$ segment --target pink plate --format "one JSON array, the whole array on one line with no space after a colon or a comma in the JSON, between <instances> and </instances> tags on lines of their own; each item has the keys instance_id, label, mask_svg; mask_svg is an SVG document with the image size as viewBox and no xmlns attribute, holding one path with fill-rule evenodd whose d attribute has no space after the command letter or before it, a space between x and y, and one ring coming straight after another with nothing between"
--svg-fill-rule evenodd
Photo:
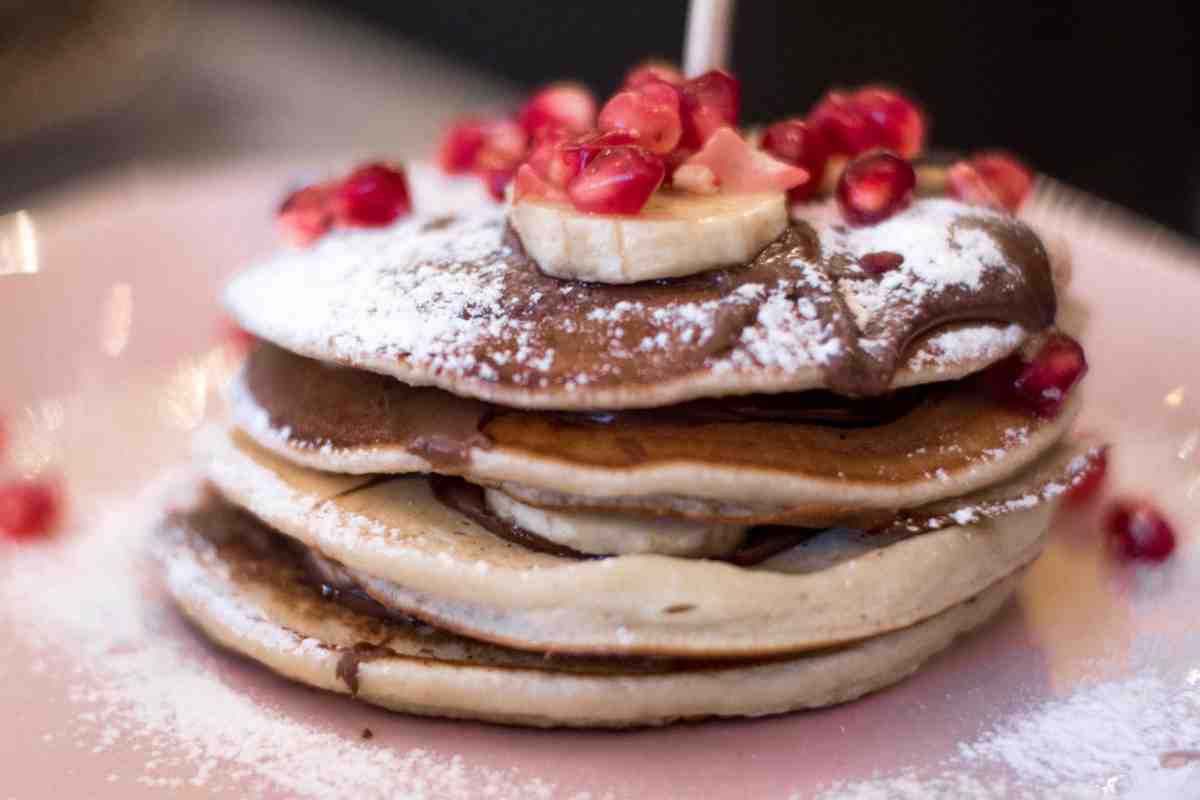
<instances>
[{"instance_id":1,"label":"pink plate","mask_svg":"<svg viewBox=\"0 0 1200 800\"><path fill-rule=\"evenodd\" d=\"M1164 255L1138 246L1121 228L1061 222L1075 249L1076 290L1091 310L1085 337L1092 366L1084 425L1114 442L1107 487L1099 500L1060 518L1052 545L999 619L900 685L844 707L755 721L703 723L634 733L540 732L400 716L291 684L205 643L166 602L145 559L146 519L165 486L159 476L186 458L189 434L212 409L237 349L222 339L216 288L230 271L275 245L269 211L293 173L279 166L123 176L58 199L0 227L0 273L20 269L34 274L0 275L0 410L10 441L0 472L62 475L70 509L63 530L47 543L0 545L0 797L157 797L169 786L174 796L287 797L835 797L839 798L1200 797L1200 278L1194 254ZM1150 497L1168 513L1180 534L1180 548L1165 566L1133 567L1116 563L1105 548L1097 518L1115 493Z\"/></svg>"}]
</instances>

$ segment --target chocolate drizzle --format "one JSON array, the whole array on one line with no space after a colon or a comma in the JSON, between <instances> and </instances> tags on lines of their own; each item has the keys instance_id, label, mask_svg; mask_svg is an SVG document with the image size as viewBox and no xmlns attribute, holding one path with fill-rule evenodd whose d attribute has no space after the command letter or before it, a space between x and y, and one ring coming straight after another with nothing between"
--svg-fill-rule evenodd
<instances>
[{"instance_id":1,"label":"chocolate drizzle","mask_svg":"<svg viewBox=\"0 0 1200 800\"><path fill-rule=\"evenodd\" d=\"M523 346L526 358L513 358L512 342L482 334L472 348L471 361L486 365L497 383L545 387L571 382L577 375L588 375L587 385L649 384L711 368L718 359L749 339L771 339L775 317L763 313L766 306L782 297L803 313L789 312L788 326L814 331L812 342L798 342L789 337L780 347L810 346L817 350L826 388L846 396L876 396L888 391L895 373L918 338L936 328L958 322L1018 323L1033 333L1054 322L1056 303L1048 256L1035 234L1019 221L962 207L946 218L930 213L920 232L932 240L930 257L951 261L963 255L969 242L989 241L988 253L1000 252L998 263L982 266L976 283L919 279L919 259L907 254L904 268L872 275L850 254L859 234L840 225L817 226L798 220L748 264L683 277L622 286L560 281L542 274L511 230L506 233L501 281L505 319L533 327ZM703 332L683 337L666 322L684 306L713 309ZM852 304L884 282L886 296L864 320L857 319ZM552 354L548 368L532 372L522 366ZM471 319L483 322L495 313L483 308ZM740 354L762 362L753 347Z\"/></svg>"},{"instance_id":2,"label":"chocolate drizzle","mask_svg":"<svg viewBox=\"0 0 1200 800\"><path fill-rule=\"evenodd\" d=\"M367 642L359 642L350 648L342 650L336 666L336 676L346 684L352 695L357 695L360 687L359 680L359 672L362 663L375 659L389 657L394 655L393 651L385 647L381 647Z\"/></svg>"}]
</instances>

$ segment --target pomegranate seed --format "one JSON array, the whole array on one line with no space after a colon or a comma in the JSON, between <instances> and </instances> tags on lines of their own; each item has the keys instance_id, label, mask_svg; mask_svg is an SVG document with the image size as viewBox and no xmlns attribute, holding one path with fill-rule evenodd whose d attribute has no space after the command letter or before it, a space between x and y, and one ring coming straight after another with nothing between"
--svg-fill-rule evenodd
<instances>
[{"instance_id":1,"label":"pomegranate seed","mask_svg":"<svg viewBox=\"0 0 1200 800\"><path fill-rule=\"evenodd\" d=\"M859 226L877 223L895 214L910 203L916 180L914 168L907 161L889 152L874 152L857 157L846 166L837 183L836 193L838 204L844 217L850 224Z\"/></svg>"},{"instance_id":2,"label":"pomegranate seed","mask_svg":"<svg viewBox=\"0 0 1200 800\"><path fill-rule=\"evenodd\" d=\"M471 171L475 166L480 151L483 147L486 139L487 122L476 118L464 118L455 123L446 134L441 144L438 159L442 170L448 174L462 174Z\"/></svg>"},{"instance_id":3,"label":"pomegranate seed","mask_svg":"<svg viewBox=\"0 0 1200 800\"><path fill-rule=\"evenodd\" d=\"M734 193L769 192L782 192L808 181L810 175L803 169L775 158L763 151L752 146L731 127L722 127L712 134L701 150L685 162L677 172L696 166L706 167L714 176L716 185L722 190Z\"/></svg>"},{"instance_id":4,"label":"pomegranate seed","mask_svg":"<svg viewBox=\"0 0 1200 800\"><path fill-rule=\"evenodd\" d=\"M348 226L374 227L389 224L401 215L411 212L411 202L406 177L401 169L384 164L376 163L357 168L337 187L334 205L338 221Z\"/></svg>"},{"instance_id":5,"label":"pomegranate seed","mask_svg":"<svg viewBox=\"0 0 1200 800\"><path fill-rule=\"evenodd\" d=\"M821 185L829 155L827 143L815 127L800 119L792 119L772 124L764 133L761 145L764 150L776 158L804 169L809 173L811 179L789 190L789 198L793 203L810 199Z\"/></svg>"},{"instance_id":6,"label":"pomegranate seed","mask_svg":"<svg viewBox=\"0 0 1200 800\"><path fill-rule=\"evenodd\" d=\"M984 380L990 392L1007 405L1027 410L1042 418L1052 418L1058 414L1070 391L1086 374L1088 367L1083 349L1077 341L1063 334L1056 334L1047 340L1032 361L1026 362L1014 355L990 367L984 374Z\"/></svg>"},{"instance_id":7,"label":"pomegranate seed","mask_svg":"<svg viewBox=\"0 0 1200 800\"><path fill-rule=\"evenodd\" d=\"M662 81L677 86L683 83L685 79L681 71L674 65L668 62L659 60L648 60L634 67L627 73L623 84L623 88L635 89L647 83L654 81Z\"/></svg>"},{"instance_id":8,"label":"pomegranate seed","mask_svg":"<svg viewBox=\"0 0 1200 800\"><path fill-rule=\"evenodd\" d=\"M492 170L514 169L524 158L528 147L529 137L523 127L515 120L503 118L489 120L484 128L484 141L476 156L472 171L481 173Z\"/></svg>"},{"instance_id":9,"label":"pomegranate seed","mask_svg":"<svg viewBox=\"0 0 1200 800\"><path fill-rule=\"evenodd\" d=\"M1131 560L1163 561L1173 552L1176 542L1176 537L1172 527L1159 511L1149 504L1141 501L1117 501L1108 512L1105 526L1115 550L1120 557Z\"/></svg>"},{"instance_id":10,"label":"pomegranate seed","mask_svg":"<svg viewBox=\"0 0 1200 800\"><path fill-rule=\"evenodd\" d=\"M821 135L827 146L831 155L853 156L870 149L874 144L870 125L862 110L850 102L849 96L841 92L829 92L809 114L808 123Z\"/></svg>"},{"instance_id":11,"label":"pomegranate seed","mask_svg":"<svg viewBox=\"0 0 1200 800\"><path fill-rule=\"evenodd\" d=\"M546 129L562 129L574 133L583 133L594 126L596 115L596 103L590 91L580 84L563 82L551 84L539 90L525 103L519 114L519 124L529 136L534 136Z\"/></svg>"},{"instance_id":12,"label":"pomegranate seed","mask_svg":"<svg viewBox=\"0 0 1200 800\"><path fill-rule=\"evenodd\" d=\"M947 191L950 196L972 205L990 208L997 210L1005 210L1004 206L992 188L974 166L966 162L958 162L951 165L947 173Z\"/></svg>"},{"instance_id":13,"label":"pomegranate seed","mask_svg":"<svg viewBox=\"0 0 1200 800\"><path fill-rule=\"evenodd\" d=\"M322 236L332 227L334 219L331 188L325 183L302 188L289 194L284 200L276 212L276 218L281 234L289 241L298 246L306 246Z\"/></svg>"},{"instance_id":14,"label":"pomegranate seed","mask_svg":"<svg viewBox=\"0 0 1200 800\"><path fill-rule=\"evenodd\" d=\"M873 275L879 275L899 268L904 261L903 255L889 251L879 251L863 255L858 262L860 267L866 272Z\"/></svg>"},{"instance_id":15,"label":"pomegranate seed","mask_svg":"<svg viewBox=\"0 0 1200 800\"><path fill-rule=\"evenodd\" d=\"M572 178L580 171L600 152L605 149L636 144L635 136L627 131L614 130L610 131L587 134L565 143L561 147L562 155Z\"/></svg>"},{"instance_id":16,"label":"pomegranate seed","mask_svg":"<svg viewBox=\"0 0 1200 800\"><path fill-rule=\"evenodd\" d=\"M598 120L598 127L603 131L627 131L634 136L636 143L654 153L665 154L674 150L682 135L682 122L680 110L680 94L678 89L664 81L650 81L642 84L639 88L620 91L609 100L601 110Z\"/></svg>"},{"instance_id":17,"label":"pomegranate seed","mask_svg":"<svg viewBox=\"0 0 1200 800\"><path fill-rule=\"evenodd\" d=\"M60 492L54 483L44 480L15 480L0 486L0 533L16 539L27 539L47 534L53 529L60 515Z\"/></svg>"},{"instance_id":18,"label":"pomegranate seed","mask_svg":"<svg viewBox=\"0 0 1200 800\"><path fill-rule=\"evenodd\" d=\"M954 197L968 203L1016 213L1032 188L1033 178L1029 170L1013 157L1003 153L993 152L978 155L965 162L958 162L952 165L948 172L948 193Z\"/></svg>"},{"instance_id":19,"label":"pomegranate seed","mask_svg":"<svg viewBox=\"0 0 1200 800\"><path fill-rule=\"evenodd\" d=\"M1088 470L1067 492L1065 497L1068 502L1075 505L1080 505L1093 498L1103 484L1107 470L1107 451L1103 450L1090 464Z\"/></svg>"},{"instance_id":20,"label":"pomegranate seed","mask_svg":"<svg viewBox=\"0 0 1200 800\"><path fill-rule=\"evenodd\" d=\"M680 143L684 148L697 151L717 129L726 126L737 126L740 114L741 90L739 81L728 73L721 70L713 70L685 82L679 87L680 93L683 134Z\"/></svg>"},{"instance_id":21,"label":"pomegranate seed","mask_svg":"<svg viewBox=\"0 0 1200 800\"><path fill-rule=\"evenodd\" d=\"M907 159L912 159L923 150L926 125L924 116L915 103L892 89L872 86L862 88L853 94L850 99L867 121L871 134L876 140L872 146L892 150Z\"/></svg>"},{"instance_id":22,"label":"pomegranate seed","mask_svg":"<svg viewBox=\"0 0 1200 800\"><path fill-rule=\"evenodd\" d=\"M575 207L584 212L604 214L633 215L639 212L665 178L665 168L661 159L642 148L630 146L603 149L589 161L579 174L568 185L567 192Z\"/></svg>"},{"instance_id":23,"label":"pomegranate seed","mask_svg":"<svg viewBox=\"0 0 1200 800\"><path fill-rule=\"evenodd\" d=\"M1031 172L1024 165L1011 155L1001 152L990 152L977 155L970 161L978 173L991 188L1004 207L1016 213L1032 189L1033 179Z\"/></svg>"},{"instance_id":24,"label":"pomegranate seed","mask_svg":"<svg viewBox=\"0 0 1200 800\"><path fill-rule=\"evenodd\" d=\"M854 156L871 149L880 148L892 150L906 158L912 158L923 149L926 126L925 117L914 102L893 89L871 86L849 93L837 91L830 92L818 103L809 116L809 121L825 138L832 154Z\"/></svg>"}]
</instances>

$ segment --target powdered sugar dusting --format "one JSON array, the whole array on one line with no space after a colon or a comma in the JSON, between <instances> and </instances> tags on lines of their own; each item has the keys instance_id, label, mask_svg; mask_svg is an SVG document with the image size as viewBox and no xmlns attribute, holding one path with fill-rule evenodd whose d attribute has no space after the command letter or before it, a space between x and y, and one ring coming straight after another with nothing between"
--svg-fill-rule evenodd
<instances>
[{"instance_id":1,"label":"powdered sugar dusting","mask_svg":"<svg viewBox=\"0 0 1200 800\"><path fill-rule=\"evenodd\" d=\"M164 604L148 602L144 586L146 536L167 504L187 501L180 487L192 485L190 475L176 474L133 498L99 498L86 506L98 521L54 549L5 550L0 563L0 613L15 620L6 630L20 631L26 640L19 644L40 654L30 667L36 672L48 670L66 653L76 666L67 679L66 699L75 710L68 725L43 734L46 742L68 740L100 757L113 750L142 756L139 769L128 770L129 757L108 778L109 784L129 784L163 790L195 788L242 797L258 796L395 798L562 797L553 784L509 770L475 767L459 754L362 742L356 729L345 733L315 727L262 703L222 678L210 652L182 633Z\"/></svg>"},{"instance_id":2,"label":"powdered sugar dusting","mask_svg":"<svg viewBox=\"0 0 1200 800\"><path fill-rule=\"evenodd\" d=\"M1063 699L1046 702L1001 723L958 748L958 753L934 769L832 787L820 796L824 800L1020 800L1039 798L1080 798L1120 797L1150 800L1200 797L1200 761L1170 768L1163 764L1163 753L1194 747L1200 740L1200 688L1187 680L1172 680L1147 671L1125 679L1081 687Z\"/></svg>"},{"instance_id":3,"label":"powdered sugar dusting","mask_svg":"<svg viewBox=\"0 0 1200 800\"><path fill-rule=\"evenodd\" d=\"M733 391L801 389L825 385L829 365L851 356L845 338L849 321L862 333L861 347L874 361L888 346L882 322L901 307L952 286L968 292L980 289L989 270L1015 273L987 225L1018 225L1010 218L943 199L926 199L875 227L847 229L823 205L804 212L816 235L818 254L790 259L795 273L764 281L729 282L726 288L698 300L682 292L649 305L581 284L555 281L524 292L513 281L523 268L505 238L505 211L499 207L465 204L452 221L423 212L380 231L337 231L306 250L287 252L233 279L225 299L238 320L255 334L302 354L386 372L413 384L429 384L489 399L562 391L594 406L601 397L674 378L695 387L677 389L672 399ZM907 364L909 369L937 375L968 359L991 359L1007 354L1028 335L1021 326L968 325L940 333ZM884 248L904 255L902 267L881 277L869 277L854 266L862 255ZM424 194L435 195L437 176L414 172L414 183L428 183Z\"/></svg>"}]
</instances>

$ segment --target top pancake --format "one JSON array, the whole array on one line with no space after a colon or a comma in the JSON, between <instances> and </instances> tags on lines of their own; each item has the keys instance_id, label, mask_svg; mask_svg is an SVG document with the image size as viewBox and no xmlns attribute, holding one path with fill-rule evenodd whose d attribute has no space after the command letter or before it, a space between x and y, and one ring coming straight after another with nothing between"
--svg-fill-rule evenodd
<instances>
[{"instance_id":1,"label":"top pancake","mask_svg":"<svg viewBox=\"0 0 1200 800\"><path fill-rule=\"evenodd\" d=\"M847 394L875 395L896 387L963 377L1013 352L1032 333L1052 324L1056 307L1047 253L1031 229L1013 218L943 199L918 200L910 209L876 226L848 230L828 205L807 206L802 220L753 262L686 278L619 287L563 281L539 273L505 225L502 208L469 209L452 219L437 216L448 204L437 202L439 177L417 169L412 175L420 213L383 230L333 233L309 248L285 253L234 278L224 296L231 313L248 331L301 355L379 372L414 385L428 385L514 407L576 409L654 407L699 397L828 388ZM900 269L870 277L857 264L863 254L887 250L905 257Z\"/></svg>"}]
</instances>

